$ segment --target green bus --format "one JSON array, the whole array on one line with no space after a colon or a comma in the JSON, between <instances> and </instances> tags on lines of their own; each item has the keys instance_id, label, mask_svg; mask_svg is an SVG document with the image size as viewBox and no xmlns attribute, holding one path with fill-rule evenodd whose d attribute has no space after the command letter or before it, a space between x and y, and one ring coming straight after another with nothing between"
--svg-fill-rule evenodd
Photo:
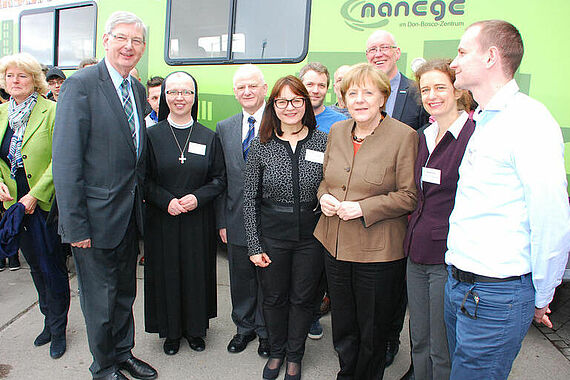
<instances>
[{"instance_id":1,"label":"green bus","mask_svg":"<svg viewBox=\"0 0 570 380\"><path fill-rule=\"evenodd\" d=\"M474 21L493 18L505 19L519 28L524 40L526 52L516 78L522 90L545 104L561 126L565 144L567 178L570 183L570 113L566 109L570 103L570 91L565 91L565 60L569 58L566 37L570 30L566 19L570 11L570 2L563 0L550 0L539 2L516 0L422 0L415 1L380 0L127 0L0 0L0 56L26 50L45 64L73 71L84 57L104 57L104 50L101 44L105 21L112 12L122 10L134 12L148 25L147 49L137 67L143 81L154 75L164 75L177 70L186 70L195 76L200 89L199 121L213 129L216 122L238 112L240 108L232 93L232 76L239 64L252 62L260 66L270 87L277 78L286 74L297 74L303 65L311 61L320 61L333 72L341 65L365 61L365 42L373 30L381 28L393 33L403 53L397 65L404 75L413 77L411 63L417 58L454 57L459 40L465 28ZM336 103L336 98L331 85L326 100L327 104Z\"/></svg>"}]
</instances>

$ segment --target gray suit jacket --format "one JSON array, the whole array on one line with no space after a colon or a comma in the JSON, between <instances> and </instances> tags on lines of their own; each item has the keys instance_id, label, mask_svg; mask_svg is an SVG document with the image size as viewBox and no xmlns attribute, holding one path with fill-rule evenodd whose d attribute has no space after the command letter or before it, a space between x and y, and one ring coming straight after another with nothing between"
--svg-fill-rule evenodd
<instances>
[{"instance_id":1,"label":"gray suit jacket","mask_svg":"<svg viewBox=\"0 0 570 380\"><path fill-rule=\"evenodd\" d=\"M240 113L217 123L216 127L216 131L218 135L223 149L226 168L227 182L226 191L217 199L216 206L217 228L227 228L227 235L228 243L235 245L246 246L243 210L243 195L244 181L245 161L243 157L242 144L242 127L243 113Z\"/></svg>"},{"instance_id":2,"label":"gray suit jacket","mask_svg":"<svg viewBox=\"0 0 570 380\"><path fill-rule=\"evenodd\" d=\"M400 121L417 130L429 122L429 116L423 108L418 87L414 81L401 74L401 79L392 115L393 118Z\"/></svg>"},{"instance_id":3,"label":"gray suit jacket","mask_svg":"<svg viewBox=\"0 0 570 380\"><path fill-rule=\"evenodd\" d=\"M97 65L82 69L67 79L61 89L57 107L53 140L53 174L59 211L59 231L64 242L75 242L90 238L94 248L113 249L120 243L126 232L134 208L137 224L141 233L143 224L143 194L146 148L146 129L144 125L144 110L145 90L138 80L132 80L135 100L141 126L139 130L139 154L137 154L125 113L104 61Z\"/></svg>"}]
</instances>

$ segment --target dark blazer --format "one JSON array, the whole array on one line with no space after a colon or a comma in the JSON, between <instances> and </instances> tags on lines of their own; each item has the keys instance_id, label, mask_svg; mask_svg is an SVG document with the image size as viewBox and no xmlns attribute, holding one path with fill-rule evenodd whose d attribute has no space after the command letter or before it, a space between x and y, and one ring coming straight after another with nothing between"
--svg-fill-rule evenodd
<instances>
[{"instance_id":1,"label":"dark blazer","mask_svg":"<svg viewBox=\"0 0 570 380\"><path fill-rule=\"evenodd\" d=\"M53 175L59 211L59 231L64 242L76 242L90 238L94 248L113 249L118 245L124 236L134 208L136 222L141 233L143 224L143 209L142 205L145 168L146 130L144 123L144 112L145 90L137 79L131 81L140 124L139 133L139 152L138 156L123 107L103 59L99 64L78 71L64 82L58 99L53 142Z\"/></svg>"},{"instance_id":2,"label":"dark blazer","mask_svg":"<svg viewBox=\"0 0 570 380\"><path fill-rule=\"evenodd\" d=\"M393 118L400 121L416 130L417 130L427 124L430 116L425 111L422 105L418 87L415 81L411 80L402 74L401 75L401 79L392 115Z\"/></svg>"},{"instance_id":3,"label":"dark blazer","mask_svg":"<svg viewBox=\"0 0 570 380\"><path fill-rule=\"evenodd\" d=\"M243 195L244 181L245 161L243 157L242 144L242 129L243 113L241 112L233 116L217 123L216 130L223 149L226 168L227 182L226 191L218 199L216 203L216 208L217 228L227 228L227 235L228 243L235 245L247 246L245 234L243 210Z\"/></svg>"},{"instance_id":4,"label":"dark blazer","mask_svg":"<svg viewBox=\"0 0 570 380\"><path fill-rule=\"evenodd\" d=\"M453 208L459 175L458 169L463 157L466 146L475 128L474 122L468 118L456 140L451 132L446 132L430 157L426 142L426 138L423 132L419 133L420 138L418 155L415 166L415 180L418 196L418 204L416 209L411 215L404 243L404 249L406 254L413 262L421 264L443 264L445 252L447 251L447 237L449 229L449 217ZM440 185L426 182L421 187L422 166L441 170Z\"/></svg>"},{"instance_id":5,"label":"dark blazer","mask_svg":"<svg viewBox=\"0 0 570 380\"><path fill-rule=\"evenodd\" d=\"M416 208L416 189L414 181L414 164L416 159L418 142L418 134L408 126L390 117L386 116L374 133L368 136L355 156L351 131L354 121L351 119L335 123L330 131L323 166L324 176L317 194L318 199L325 194L330 194L340 201L358 201L363 213L363 217L343 222L337 215L329 217L322 214L314 233L330 254L339 260L354 262L385 262L398 260L404 257L403 242L406 231L408 214Z\"/></svg>"}]
</instances>

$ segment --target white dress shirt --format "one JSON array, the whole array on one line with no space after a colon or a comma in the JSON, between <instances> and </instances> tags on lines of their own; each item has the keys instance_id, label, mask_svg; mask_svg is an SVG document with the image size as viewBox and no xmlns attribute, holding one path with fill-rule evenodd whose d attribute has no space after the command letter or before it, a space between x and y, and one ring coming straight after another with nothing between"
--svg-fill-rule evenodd
<instances>
[{"instance_id":1,"label":"white dress shirt","mask_svg":"<svg viewBox=\"0 0 570 380\"><path fill-rule=\"evenodd\" d=\"M426 139L426 144L430 157L437 144L436 143L437 136L439 133L439 126L437 120L431 124L424 130L424 134ZM451 124L447 130L452 134L455 139L457 139L459 135L469 116L465 111L461 111L457 119Z\"/></svg>"},{"instance_id":2,"label":"white dress shirt","mask_svg":"<svg viewBox=\"0 0 570 380\"><path fill-rule=\"evenodd\" d=\"M265 101L262 106L252 115L251 115L242 109L243 114L242 125L242 137L241 141L244 141L246 137L249 130L249 126L248 117L253 116L255 120L254 128L255 132L254 136L258 136L260 124L262 119L265 107Z\"/></svg>"},{"instance_id":3,"label":"white dress shirt","mask_svg":"<svg viewBox=\"0 0 570 380\"><path fill-rule=\"evenodd\" d=\"M486 276L501 278L525 274L531 272L535 289L535 305L539 308L546 306L552 299L555 287L560 284L570 248L570 211L564 162L564 148L560 127L544 105L520 92L515 80L511 80L494 96L484 110L477 109L475 113L476 128L467 146L459 171L459 180L454 209L450 217L446 263L463 270Z\"/></svg>"}]
</instances>

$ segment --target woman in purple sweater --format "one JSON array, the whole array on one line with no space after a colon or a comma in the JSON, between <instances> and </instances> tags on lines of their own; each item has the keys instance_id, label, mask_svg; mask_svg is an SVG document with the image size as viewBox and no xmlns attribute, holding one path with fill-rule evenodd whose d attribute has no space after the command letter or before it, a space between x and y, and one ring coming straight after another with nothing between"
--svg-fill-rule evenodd
<instances>
[{"instance_id":1,"label":"woman in purple sweater","mask_svg":"<svg viewBox=\"0 0 570 380\"><path fill-rule=\"evenodd\" d=\"M413 361L416 380L448 379L450 372L450 362L443 314L444 310L444 288L447 277L444 258L447 249L446 242L449 226L449 217L454 205L458 176L458 169L463 157L466 145L474 130L474 124L465 111L470 111L471 99L469 92L454 89L455 72L449 68L449 60L432 60L421 66L415 74L419 85L423 106L435 121L424 129L418 131L420 135L418 154L415 166L415 178L418 194L418 202L416 210L412 213L404 243L404 249L408 257L407 272L407 286Z\"/></svg>"}]
</instances>

